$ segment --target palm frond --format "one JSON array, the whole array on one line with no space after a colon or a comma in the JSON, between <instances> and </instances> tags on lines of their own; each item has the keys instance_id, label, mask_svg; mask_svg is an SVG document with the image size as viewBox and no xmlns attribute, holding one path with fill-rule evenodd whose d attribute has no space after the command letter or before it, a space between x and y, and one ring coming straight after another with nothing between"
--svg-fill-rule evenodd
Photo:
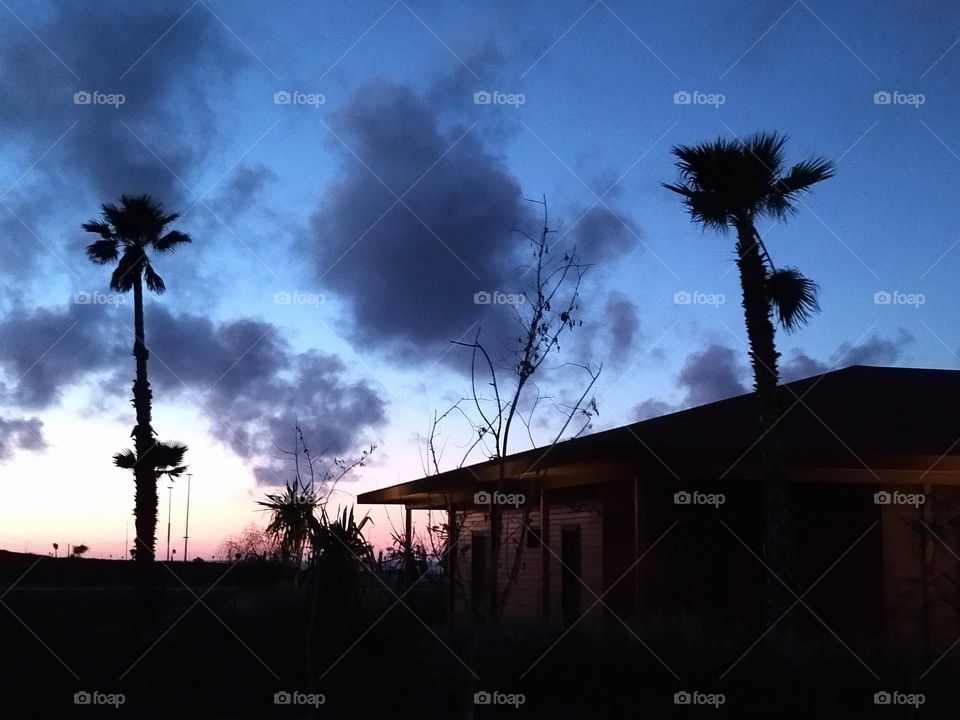
<instances>
[{"instance_id":1,"label":"palm frond","mask_svg":"<svg viewBox=\"0 0 960 720\"><path fill-rule=\"evenodd\" d=\"M130 449L126 449L113 455L113 461L115 466L122 469L133 469L136 464L136 457L134 452Z\"/></svg>"},{"instance_id":2,"label":"palm frond","mask_svg":"<svg viewBox=\"0 0 960 720\"><path fill-rule=\"evenodd\" d=\"M117 292L127 292L131 290L137 277L141 271L142 262L145 257L140 249L135 247L128 247L121 257L119 262L112 275L110 285L111 289Z\"/></svg>"},{"instance_id":3,"label":"palm frond","mask_svg":"<svg viewBox=\"0 0 960 720\"><path fill-rule=\"evenodd\" d=\"M777 177L781 172L784 164L783 151L787 140L786 136L775 132L760 132L744 138L741 143L742 149L747 156L751 157L764 168L763 172L771 177Z\"/></svg>"},{"instance_id":4,"label":"palm frond","mask_svg":"<svg viewBox=\"0 0 960 720\"><path fill-rule=\"evenodd\" d=\"M174 230L167 233L153 243L154 249L159 252L166 252L175 250L178 245L192 242L190 236L182 232ZM167 217L176 217L176 215Z\"/></svg>"},{"instance_id":5,"label":"palm frond","mask_svg":"<svg viewBox=\"0 0 960 720\"><path fill-rule=\"evenodd\" d=\"M166 468L174 468L183 464L184 457L189 448L184 443L178 442L156 442L146 454L145 459L149 462L150 466L157 469ZM169 471L164 470L165 473Z\"/></svg>"},{"instance_id":6,"label":"palm frond","mask_svg":"<svg viewBox=\"0 0 960 720\"><path fill-rule=\"evenodd\" d=\"M776 310L779 324L789 333L808 323L814 313L819 312L820 308L817 296L819 287L815 282L805 277L796 268L782 268L769 273L766 282L767 293L772 305Z\"/></svg>"},{"instance_id":7,"label":"palm frond","mask_svg":"<svg viewBox=\"0 0 960 720\"><path fill-rule=\"evenodd\" d=\"M805 160L794 165L787 174L779 178L778 189L785 194L794 194L807 191L815 184L828 179L834 176L834 164L826 158L819 157Z\"/></svg>"},{"instance_id":8,"label":"palm frond","mask_svg":"<svg viewBox=\"0 0 960 720\"><path fill-rule=\"evenodd\" d=\"M91 220L81 226L85 231L99 234L104 239L110 239L112 236L112 232L110 226L107 222Z\"/></svg>"},{"instance_id":9,"label":"palm frond","mask_svg":"<svg viewBox=\"0 0 960 720\"><path fill-rule=\"evenodd\" d=\"M144 275L147 288L159 295L165 293L165 284L162 278L153 268L148 260L144 265Z\"/></svg>"},{"instance_id":10,"label":"palm frond","mask_svg":"<svg viewBox=\"0 0 960 720\"><path fill-rule=\"evenodd\" d=\"M726 231L730 222L730 215L722 200L717 194L697 189L681 184L671 184L663 183L665 188L684 197L684 205L694 222L699 222L708 227L722 231Z\"/></svg>"},{"instance_id":11,"label":"palm frond","mask_svg":"<svg viewBox=\"0 0 960 720\"><path fill-rule=\"evenodd\" d=\"M88 245L86 249L87 256L91 261L101 265L117 260L119 256L117 240L111 238L98 240Z\"/></svg>"}]
</instances>

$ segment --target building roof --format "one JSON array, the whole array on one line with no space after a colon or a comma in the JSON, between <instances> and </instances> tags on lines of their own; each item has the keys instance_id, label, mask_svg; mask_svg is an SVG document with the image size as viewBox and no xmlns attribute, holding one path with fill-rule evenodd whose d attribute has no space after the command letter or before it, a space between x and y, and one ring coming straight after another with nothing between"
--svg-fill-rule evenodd
<instances>
[{"instance_id":1,"label":"building roof","mask_svg":"<svg viewBox=\"0 0 960 720\"><path fill-rule=\"evenodd\" d=\"M932 473L960 471L960 371L855 365L779 386L782 414L777 429L789 468L848 468L879 481L878 470ZM557 487L609 480L618 473L701 479L756 476L758 432L755 394L750 393L558 443L552 446L516 453L504 459L503 466L507 482ZM403 503L421 507L442 507L442 494L449 500L498 482L501 464L494 459L359 495L361 503Z\"/></svg>"}]
</instances>

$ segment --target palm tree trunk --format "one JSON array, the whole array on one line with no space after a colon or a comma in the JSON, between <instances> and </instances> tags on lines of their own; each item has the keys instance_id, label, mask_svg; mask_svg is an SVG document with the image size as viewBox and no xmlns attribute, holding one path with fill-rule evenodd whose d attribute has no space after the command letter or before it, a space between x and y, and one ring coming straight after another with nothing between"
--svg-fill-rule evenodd
<instances>
[{"instance_id":1,"label":"palm tree trunk","mask_svg":"<svg viewBox=\"0 0 960 720\"><path fill-rule=\"evenodd\" d=\"M137 461L134 467L135 491L135 508L137 588L137 614L141 623L149 623L153 616L153 565L155 549L158 500L155 474L146 458L154 443L153 432L151 425L151 399L152 395L147 377L147 362L149 354L145 343L142 278L138 270L134 285L135 337L133 352L136 362L136 376L133 385L133 403L136 414L136 425L133 432Z\"/></svg>"},{"instance_id":2,"label":"palm tree trunk","mask_svg":"<svg viewBox=\"0 0 960 720\"><path fill-rule=\"evenodd\" d=\"M742 300L758 405L760 438L758 445L764 504L763 540L765 561L770 569L766 581L766 612L768 627L789 607L789 594L780 581L792 586L790 569L793 547L792 530L790 520L789 488L777 424L781 415L777 393L778 377L777 362L779 355L775 348L772 312L766 289L766 270L759 249L752 220L746 219L735 224L738 234L737 253L742 289Z\"/></svg>"}]
</instances>

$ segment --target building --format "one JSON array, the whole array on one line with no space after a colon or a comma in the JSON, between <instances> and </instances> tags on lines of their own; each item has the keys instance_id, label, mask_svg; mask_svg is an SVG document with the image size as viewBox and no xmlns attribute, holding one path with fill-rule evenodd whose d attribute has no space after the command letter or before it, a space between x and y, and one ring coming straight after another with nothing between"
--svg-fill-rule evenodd
<instances>
[{"instance_id":1,"label":"building","mask_svg":"<svg viewBox=\"0 0 960 720\"><path fill-rule=\"evenodd\" d=\"M497 571L499 588L509 586L503 616L574 621L589 610L588 622L605 618L651 618L683 609L762 626L763 584L768 573L762 562L762 499L758 470L755 396L748 394L506 457L502 462L504 480L498 495L501 462L494 460L366 493L360 503L402 504L408 509L443 509L459 518L450 605L457 616L485 609L484 578L490 564L490 501L501 502L504 531ZM883 637L902 643L952 644L960 632L960 371L855 366L782 385L779 431L787 463L796 540L794 583L803 601L816 615L798 606L795 621L827 625L842 637Z\"/></svg>"}]
</instances>

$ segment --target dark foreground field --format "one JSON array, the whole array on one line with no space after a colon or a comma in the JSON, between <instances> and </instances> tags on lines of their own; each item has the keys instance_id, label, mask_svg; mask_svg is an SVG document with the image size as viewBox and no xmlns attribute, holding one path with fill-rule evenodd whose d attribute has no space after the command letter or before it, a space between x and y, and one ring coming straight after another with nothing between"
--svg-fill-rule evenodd
<instances>
[{"instance_id":1,"label":"dark foreground field","mask_svg":"<svg viewBox=\"0 0 960 720\"><path fill-rule=\"evenodd\" d=\"M130 592L118 584L127 576L124 562L43 560L7 592L22 572L24 556L7 556L0 575L4 594L0 608L0 717L7 718L338 718L694 718L868 718L955 717L960 701L957 665L948 656L918 684L906 661L863 646L847 649L825 630L802 637L774 632L727 671L757 639L757 634L687 617L654 625L625 627L614 620L604 628L589 618L564 635L566 628L505 624L495 631L462 623L451 631L444 622L444 589L437 579L423 580L402 606L378 578L367 576L360 613L353 627L321 620L312 669L308 674L304 649L303 599L297 588L281 586L272 569L212 564L168 566L156 628L140 635L132 629ZM907 705L875 706L874 692L924 693L916 716ZM677 692L691 692L691 705L675 704ZM477 693L490 693L491 705L475 704ZM190 588L184 587L168 570L179 573ZM83 586L84 577L97 581L96 587Z\"/></svg>"}]
</instances>

